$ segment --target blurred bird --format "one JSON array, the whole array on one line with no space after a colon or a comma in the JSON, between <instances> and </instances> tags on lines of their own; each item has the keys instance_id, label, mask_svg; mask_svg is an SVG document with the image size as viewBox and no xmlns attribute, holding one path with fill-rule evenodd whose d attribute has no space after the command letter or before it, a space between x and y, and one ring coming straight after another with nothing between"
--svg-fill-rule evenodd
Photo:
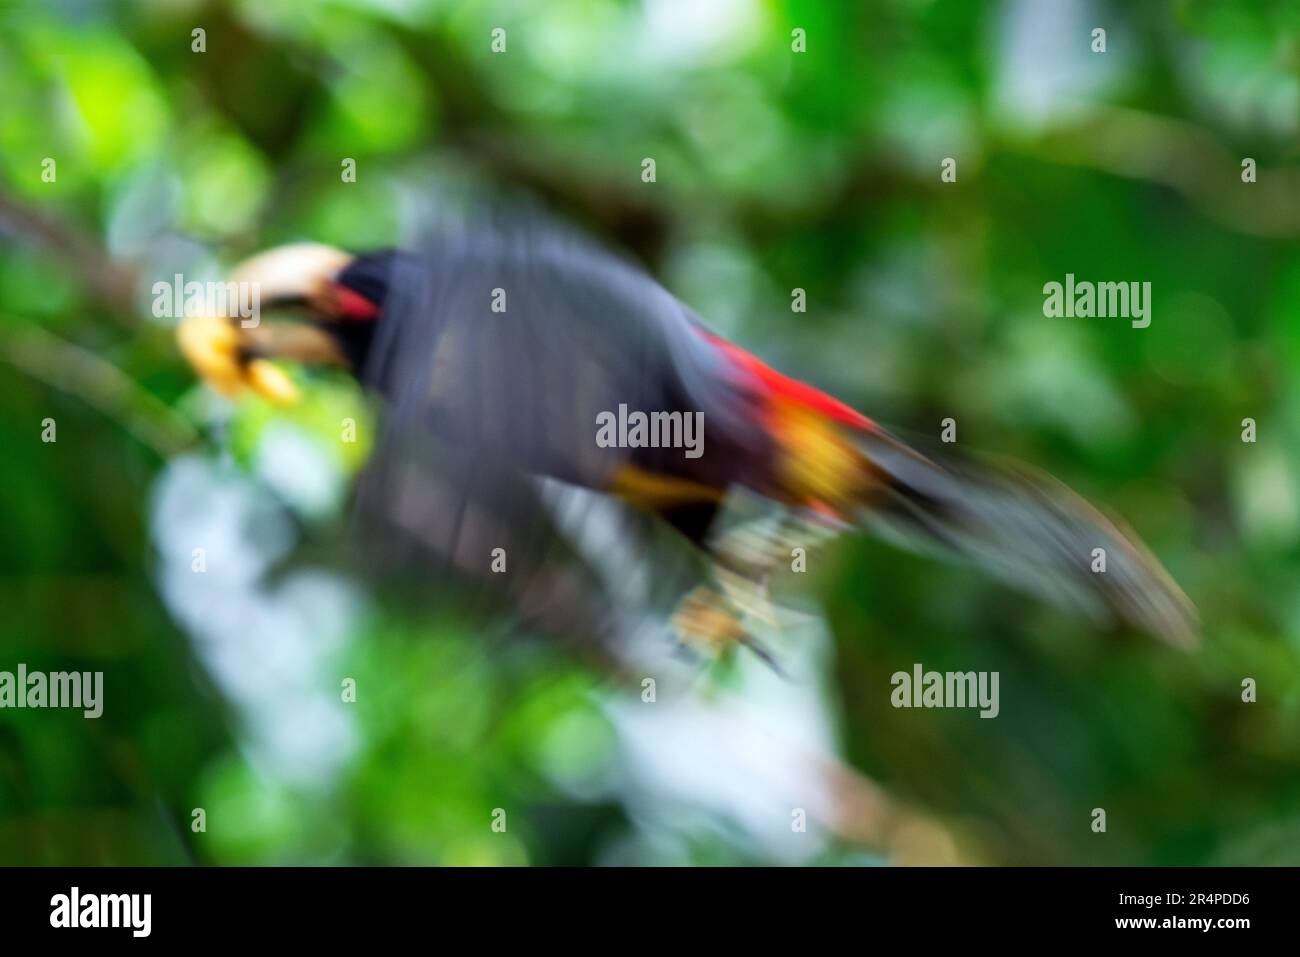
<instances>
[{"instance_id":1,"label":"blurred bird","mask_svg":"<svg viewBox=\"0 0 1300 957\"><path fill-rule=\"evenodd\" d=\"M719 336L646 273L544 219L510 219L442 229L411 251L384 250L356 255L315 244L280 246L244 262L231 279L257 285L263 310L299 309L300 321L268 321L249 328L229 316L191 316L178 327L181 350L204 379L227 396L250 392L282 405L298 401L298 386L272 359L348 369L384 398L386 429L358 495L365 512L467 577L505 582L516 609L550 630L613 641L629 620L613 579L673 579L672 623L686 644L716 649L740 641L763 653L753 626L771 618L766 596L770 577L790 565L792 553L852 528L867 529L911 548L965 560L1014 586L1184 646L1196 637L1196 614L1190 602L1141 542L1062 485L1025 467L922 454L843 402L784 374ZM616 542L566 530L577 489L618 504L634 516L633 563L618 571ZM692 422L702 425L697 448L683 448ZM662 549L663 527L682 548Z\"/></svg>"}]
</instances>

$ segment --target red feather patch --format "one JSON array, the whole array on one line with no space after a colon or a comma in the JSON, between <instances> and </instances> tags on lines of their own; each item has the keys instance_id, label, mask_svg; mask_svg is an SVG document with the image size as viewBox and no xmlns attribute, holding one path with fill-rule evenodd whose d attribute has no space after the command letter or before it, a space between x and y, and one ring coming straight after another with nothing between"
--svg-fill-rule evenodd
<instances>
[{"instance_id":1,"label":"red feather patch","mask_svg":"<svg viewBox=\"0 0 1300 957\"><path fill-rule=\"evenodd\" d=\"M858 429L875 430L875 424L867 417L846 404L807 384L778 372L747 351L705 330L702 334L719 347L734 364L755 379L770 392L823 414L834 420Z\"/></svg>"}]
</instances>

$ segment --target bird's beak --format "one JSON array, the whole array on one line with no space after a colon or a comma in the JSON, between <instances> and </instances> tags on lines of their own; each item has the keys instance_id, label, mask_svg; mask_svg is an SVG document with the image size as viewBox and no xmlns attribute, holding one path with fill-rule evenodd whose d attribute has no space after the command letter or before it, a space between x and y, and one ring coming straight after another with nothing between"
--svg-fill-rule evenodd
<instances>
[{"instance_id":1,"label":"bird's beak","mask_svg":"<svg viewBox=\"0 0 1300 957\"><path fill-rule=\"evenodd\" d=\"M301 392L286 373L266 358L279 353L267 345L275 341L257 332L261 311L251 328L245 325L248 319L201 311L186 316L178 325L177 336L181 352L203 380L220 393L234 398L249 391L277 405L293 405L301 399ZM274 248L239 265L232 274L232 284L251 293L252 301L263 307L292 304L324 309L333 277L351 260L351 256L331 247L313 244L301 244Z\"/></svg>"}]
</instances>

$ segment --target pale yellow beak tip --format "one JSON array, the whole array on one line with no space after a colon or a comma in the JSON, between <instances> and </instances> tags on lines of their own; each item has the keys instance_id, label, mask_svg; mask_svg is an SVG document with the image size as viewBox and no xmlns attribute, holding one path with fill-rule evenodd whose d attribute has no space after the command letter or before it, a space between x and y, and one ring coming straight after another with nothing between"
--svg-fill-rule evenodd
<instances>
[{"instance_id":1,"label":"pale yellow beak tip","mask_svg":"<svg viewBox=\"0 0 1300 957\"><path fill-rule=\"evenodd\" d=\"M257 394L274 404L282 406L294 405L301 400L301 393L297 386L283 370L266 360L258 359L247 364L245 371L245 379L249 387Z\"/></svg>"}]
</instances>

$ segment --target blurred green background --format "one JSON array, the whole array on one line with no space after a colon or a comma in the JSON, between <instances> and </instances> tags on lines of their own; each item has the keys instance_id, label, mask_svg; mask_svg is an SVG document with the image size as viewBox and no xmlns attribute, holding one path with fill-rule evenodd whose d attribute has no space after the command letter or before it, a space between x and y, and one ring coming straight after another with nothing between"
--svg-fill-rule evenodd
<instances>
[{"instance_id":1,"label":"blurred green background","mask_svg":"<svg viewBox=\"0 0 1300 957\"><path fill-rule=\"evenodd\" d=\"M859 540L817 555L804 584L830 627L809 626L812 661L797 688L745 663L702 679L701 715L722 686L777 726L796 726L938 824L910 859L993 863L1300 864L1300 63L1300 7L1293 3L896 0L863 3L712 0L88 2L0 2L0 357L5 484L0 503L0 669L103 670L105 713L0 711L0 863L860 863L889 857L822 832L792 836L784 795L788 766L747 767L724 725L708 732L688 707L661 734L627 731L638 697L539 644L482 645L483 626L448 615L411 620L302 550L341 527L364 446L340 447L331 434L359 398L346 383L324 382L291 418L249 402L233 408L198 387L151 308L150 284L178 273L215 279L238 258L277 242L306 238L356 249L397 242L423 201L469 189L529 194L643 264L726 335L900 429L936 439L943 417L957 419L960 443L1032 461L1128 519L1201 608L1205 642L1193 655L1112 634L974 575ZM891 709L889 676L912 667L1001 672L1001 715ZM1044 318L1042 286L1065 278L1153 283L1153 322ZM194 544L208 548L208 572L191 572ZM1244 677L1258 681L1258 703L1241 703ZM340 701L342 678L357 679L357 702ZM1108 833L1091 832L1094 807L1107 809ZM807 313L790 311L793 288L807 290ZM1093 28L1107 29L1106 53L1091 52ZM1242 183L1244 157L1258 162L1258 182ZM656 159L657 182L641 181L642 158ZM1245 417L1257 420L1258 442L1240 440ZM957 182L940 182L946 157L957 159ZM494 808L510 814L504 834L489 827ZM356 183L341 181L343 159L357 161ZM45 418L56 420L57 442L40 441Z\"/></svg>"}]
</instances>

